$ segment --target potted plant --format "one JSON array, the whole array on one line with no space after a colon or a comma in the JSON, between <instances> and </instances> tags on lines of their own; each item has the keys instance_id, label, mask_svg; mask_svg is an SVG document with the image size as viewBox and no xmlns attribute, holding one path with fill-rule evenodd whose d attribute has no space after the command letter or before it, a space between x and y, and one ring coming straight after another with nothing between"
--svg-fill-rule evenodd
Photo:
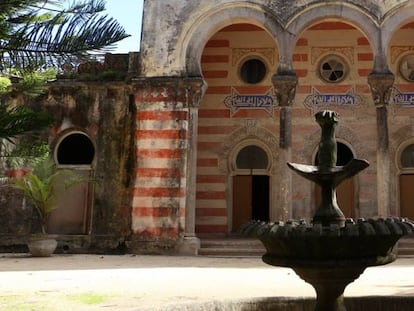
<instances>
[{"instance_id":1,"label":"potted plant","mask_svg":"<svg viewBox=\"0 0 414 311\"><path fill-rule=\"evenodd\" d=\"M86 180L70 170L57 169L53 160L48 153L47 155L32 160L32 166L30 171L24 176L20 178L9 178L9 185L20 191L26 199L33 207L38 216L40 224L40 233L31 235L28 242L29 251L33 256L40 257L50 256L55 250L57 246L56 236L52 236L47 233L47 222L50 215L54 210L58 208L58 194L55 188L57 178L64 175L66 180L65 185L65 189L77 183Z\"/></svg>"}]
</instances>

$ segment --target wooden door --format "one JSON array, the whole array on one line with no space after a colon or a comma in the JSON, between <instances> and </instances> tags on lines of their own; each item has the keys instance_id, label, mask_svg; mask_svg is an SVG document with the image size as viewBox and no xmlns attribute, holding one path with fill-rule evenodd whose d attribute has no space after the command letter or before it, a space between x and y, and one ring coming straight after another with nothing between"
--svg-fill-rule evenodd
<instances>
[{"instance_id":1,"label":"wooden door","mask_svg":"<svg viewBox=\"0 0 414 311\"><path fill-rule=\"evenodd\" d=\"M232 231L235 232L243 225L247 223L251 220L252 216L252 176L245 176L242 175L238 176L233 176L233 196L232 225Z\"/></svg>"},{"instance_id":2,"label":"wooden door","mask_svg":"<svg viewBox=\"0 0 414 311\"><path fill-rule=\"evenodd\" d=\"M91 184L87 182L83 182L66 189L64 185L65 181L63 176L58 180L56 182L56 191L58 194L58 209L52 212L47 225L49 233L60 234L88 234L90 218L90 211L89 196ZM75 171L79 174L89 175L90 171Z\"/></svg>"},{"instance_id":3,"label":"wooden door","mask_svg":"<svg viewBox=\"0 0 414 311\"><path fill-rule=\"evenodd\" d=\"M410 219L414 219L414 203L413 205L414 199L414 175L412 174L402 174L404 175L400 175L400 181L399 179L400 187L400 216L402 217L406 217Z\"/></svg>"}]
</instances>

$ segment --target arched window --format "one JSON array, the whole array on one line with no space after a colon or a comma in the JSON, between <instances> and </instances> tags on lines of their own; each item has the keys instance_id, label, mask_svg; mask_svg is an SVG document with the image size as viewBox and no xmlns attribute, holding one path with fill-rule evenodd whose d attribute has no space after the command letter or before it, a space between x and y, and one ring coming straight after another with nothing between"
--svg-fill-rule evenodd
<instances>
[{"instance_id":1,"label":"arched window","mask_svg":"<svg viewBox=\"0 0 414 311\"><path fill-rule=\"evenodd\" d=\"M402 169L403 168L414 168L414 144L411 144L406 147L401 154L401 159L400 157Z\"/></svg>"},{"instance_id":2,"label":"arched window","mask_svg":"<svg viewBox=\"0 0 414 311\"><path fill-rule=\"evenodd\" d=\"M269 164L267 153L263 149L258 146L254 145L250 145L241 149L237 155L236 161L236 165L237 169L267 169Z\"/></svg>"},{"instance_id":3,"label":"arched window","mask_svg":"<svg viewBox=\"0 0 414 311\"><path fill-rule=\"evenodd\" d=\"M85 134L80 132L74 132L67 135L58 143L56 151L56 159L58 164L63 165L91 165L94 159L95 155L95 148L92 142L89 137Z\"/></svg>"}]
</instances>

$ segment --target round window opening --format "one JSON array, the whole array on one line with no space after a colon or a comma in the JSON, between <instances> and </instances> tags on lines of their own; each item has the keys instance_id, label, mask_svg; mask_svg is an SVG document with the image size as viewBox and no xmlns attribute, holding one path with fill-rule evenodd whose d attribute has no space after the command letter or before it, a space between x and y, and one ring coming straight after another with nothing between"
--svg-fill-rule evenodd
<instances>
[{"instance_id":1,"label":"round window opening","mask_svg":"<svg viewBox=\"0 0 414 311\"><path fill-rule=\"evenodd\" d=\"M72 133L63 138L57 147L57 163L63 165L89 165L93 162L95 154L95 149L93 144L89 137L84 134L80 133Z\"/></svg>"},{"instance_id":2,"label":"round window opening","mask_svg":"<svg viewBox=\"0 0 414 311\"><path fill-rule=\"evenodd\" d=\"M401 60L399 64L399 69L400 73L405 80L409 82L414 82L414 54L411 54L404 56Z\"/></svg>"},{"instance_id":3,"label":"round window opening","mask_svg":"<svg viewBox=\"0 0 414 311\"><path fill-rule=\"evenodd\" d=\"M253 58L255 59L250 59L244 62L241 67L240 70L240 78L246 83L251 84L255 84L261 82L265 77L267 73L267 69L265 64L264 63L264 62L259 59Z\"/></svg>"},{"instance_id":4,"label":"round window opening","mask_svg":"<svg viewBox=\"0 0 414 311\"><path fill-rule=\"evenodd\" d=\"M319 73L321 78L327 82L332 83L337 83L345 79L346 75L348 71L348 68L344 60L340 57L336 55L328 55L322 59L319 65Z\"/></svg>"}]
</instances>

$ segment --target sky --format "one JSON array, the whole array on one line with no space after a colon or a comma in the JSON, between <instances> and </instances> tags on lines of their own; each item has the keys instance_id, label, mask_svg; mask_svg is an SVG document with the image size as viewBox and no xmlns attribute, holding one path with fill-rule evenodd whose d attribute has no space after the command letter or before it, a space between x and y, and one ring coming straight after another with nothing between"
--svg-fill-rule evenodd
<instances>
[{"instance_id":1,"label":"sky","mask_svg":"<svg viewBox=\"0 0 414 311\"><path fill-rule=\"evenodd\" d=\"M116 19L131 36L117 43L116 48L110 52L115 53L124 53L136 51L139 51L140 46L141 30L143 3L144 0L106 0L106 14Z\"/></svg>"}]
</instances>

